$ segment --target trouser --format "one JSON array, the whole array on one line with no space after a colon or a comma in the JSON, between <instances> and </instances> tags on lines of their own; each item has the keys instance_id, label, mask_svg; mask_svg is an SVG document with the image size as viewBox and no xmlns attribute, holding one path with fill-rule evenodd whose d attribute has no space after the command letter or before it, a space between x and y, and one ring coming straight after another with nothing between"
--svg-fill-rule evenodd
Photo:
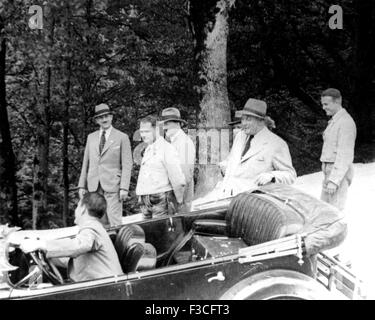
<instances>
[{"instance_id":1,"label":"trouser","mask_svg":"<svg viewBox=\"0 0 375 320\"><path fill-rule=\"evenodd\" d=\"M110 227L123 224L122 223L122 201L120 201L119 195L119 191L117 192L107 192L103 190L100 184L99 184L97 192L100 194L102 194L105 198L107 202L107 211L105 215L101 218L101 221L105 227L111 226Z\"/></svg>"},{"instance_id":2,"label":"trouser","mask_svg":"<svg viewBox=\"0 0 375 320\"><path fill-rule=\"evenodd\" d=\"M179 206L178 211L179 213L184 212L190 212L191 210L192 202L194 194L194 182L192 179L185 187L184 195L183 198L183 202L181 206Z\"/></svg>"},{"instance_id":3,"label":"trouser","mask_svg":"<svg viewBox=\"0 0 375 320\"><path fill-rule=\"evenodd\" d=\"M141 205L141 211L144 219L150 219L154 217L160 217L168 215L174 215L177 210L177 202L173 191L169 191L161 193L146 195L141 195L139 198L139 202Z\"/></svg>"},{"instance_id":4,"label":"trouser","mask_svg":"<svg viewBox=\"0 0 375 320\"><path fill-rule=\"evenodd\" d=\"M326 186L329 180L328 180L334 164L332 163L322 163L322 169L324 176L323 184L322 187L321 200L333 205L340 210L343 211L345 206L347 196L348 188L353 178L354 171L352 164L346 174L342 180L335 193L331 194L326 192Z\"/></svg>"}]
</instances>

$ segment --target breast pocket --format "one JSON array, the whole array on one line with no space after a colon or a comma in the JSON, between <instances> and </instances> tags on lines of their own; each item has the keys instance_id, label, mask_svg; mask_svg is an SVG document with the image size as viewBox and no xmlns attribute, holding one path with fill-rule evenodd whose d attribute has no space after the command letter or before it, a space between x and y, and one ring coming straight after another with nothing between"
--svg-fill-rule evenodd
<instances>
[{"instance_id":1,"label":"breast pocket","mask_svg":"<svg viewBox=\"0 0 375 320\"><path fill-rule=\"evenodd\" d=\"M120 154L121 146L119 145L116 145L112 146L110 150L113 157L114 155L115 159L118 159L116 158L120 156Z\"/></svg>"},{"instance_id":2,"label":"breast pocket","mask_svg":"<svg viewBox=\"0 0 375 320\"><path fill-rule=\"evenodd\" d=\"M265 162L265 157L263 156L257 156L259 157L255 158L255 161L261 163Z\"/></svg>"}]
</instances>

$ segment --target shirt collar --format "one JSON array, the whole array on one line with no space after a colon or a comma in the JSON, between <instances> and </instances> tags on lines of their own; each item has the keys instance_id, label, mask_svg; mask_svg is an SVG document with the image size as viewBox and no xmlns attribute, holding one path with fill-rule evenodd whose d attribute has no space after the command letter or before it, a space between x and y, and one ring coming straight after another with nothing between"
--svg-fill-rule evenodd
<instances>
[{"instance_id":1,"label":"shirt collar","mask_svg":"<svg viewBox=\"0 0 375 320\"><path fill-rule=\"evenodd\" d=\"M178 129L175 133L175 134L170 137L171 142L174 142L181 134L183 132L182 129Z\"/></svg>"},{"instance_id":2,"label":"shirt collar","mask_svg":"<svg viewBox=\"0 0 375 320\"><path fill-rule=\"evenodd\" d=\"M99 221L98 218L91 216L87 213L83 215L78 219L78 222L75 218L75 223L80 227L81 227L87 224L91 221Z\"/></svg>"},{"instance_id":3,"label":"shirt collar","mask_svg":"<svg viewBox=\"0 0 375 320\"><path fill-rule=\"evenodd\" d=\"M265 125L261 130L256 133L253 137L254 138L260 137L267 133L269 131L267 127Z\"/></svg>"},{"instance_id":4,"label":"shirt collar","mask_svg":"<svg viewBox=\"0 0 375 320\"><path fill-rule=\"evenodd\" d=\"M152 150L156 148L157 148L157 146L161 143L163 143L161 142L166 140L161 136L160 136L158 137L157 137L155 141L152 144L148 145L145 151L146 153L148 150Z\"/></svg>"},{"instance_id":5,"label":"shirt collar","mask_svg":"<svg viewBox=\"0 0 375 320\"><path fill-rule=\"evenodd\" d=\"M342 108L337 112L335 112L337 113L333 115L331 119L331 122L335 122L347 111L343 108Z\"/></svg>"},{"instance_id":6,"label":"shirt collar","mask_svg":"<svg viewBox=\"0 0 375 320\"><path fill-rule=\"evenodd\" d=\"M106 134L105 132L106 138L108 138L111 132L113 127L112 128L112 124L108 129L105 130ZM101 136L103 131L103 130L104 129L100 128L99 136Z\"/></svg>"}]
</instances>

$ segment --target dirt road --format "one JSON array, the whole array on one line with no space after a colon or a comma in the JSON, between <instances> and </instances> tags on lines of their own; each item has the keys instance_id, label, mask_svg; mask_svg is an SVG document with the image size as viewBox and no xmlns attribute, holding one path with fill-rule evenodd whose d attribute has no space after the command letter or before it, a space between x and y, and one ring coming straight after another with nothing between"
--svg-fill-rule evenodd
<instances>
[{"instance_id":1,"label":"dirt road","mask_svg":"<svg viewBox=\"0 0 375 320\"><path fill-rule=\"evenodd\" d=\"M374 270L375 264L375 253L374 249L375 243L375 163L364 164L359 163L355 165L355 174L353 182L349 189L349 193L345 210L345 217L347 221L349 230L347 238L340 247L340 255L344 263L350 259L353 272L363 280L366 286L368 299L375 299L375 274ZM323 178L322 172L315 173L298 177L294 186L316 197L320 198L321 185Z\"/></svg>"}]
</instances>

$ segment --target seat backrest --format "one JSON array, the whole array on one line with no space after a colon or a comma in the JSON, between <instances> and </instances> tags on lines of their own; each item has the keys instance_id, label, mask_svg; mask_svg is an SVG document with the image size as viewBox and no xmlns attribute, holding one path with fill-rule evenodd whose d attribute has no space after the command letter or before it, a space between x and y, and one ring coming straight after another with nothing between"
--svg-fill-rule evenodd
<instances>
[{"instance_id":1,"label":"seat backrest","mask_svg":"<svg viewBox=\"0 0 375 320\"><path fill-rule=\"evenodd\" d=\"M231 237L240 237L248 245L254 245L268 241L274 240L282 237L297 233L298 231L302 230L304 222L303 218L285 204L265 194L253 193L241 193L234 198L230 204L228 210L226 217L227 225L227 234Z\"/></svg>"},{"instance_id":2,"label":"seat backrest","mask_svg":"<svg viewBox=\"0 0 375 320\"><path fill-rule=\"evenodd\" d=\"M120 261L123 269L123 272L126 273L145 270L149 270L154 268L156 264L157 256L155 248L151 244L147 243L139 243L137 242L130 245L124 258Z\"/></svg>"},{"instance_id":3,"label":"seat backrest","mask_svg":"<svg viewBox=\"0 0 375 320\"><path fill-rule=\"evenodd\" d=\"M117 252L120 261L122 261L129 247L134 243L144 243L145 241L145 234L143 230L140 226L136 225L128 225L130 226L125 226L120 229L116 237L115 244L115 248Z\"/></svg>"},{"instance_id":4,"label":"seat backrest","mask_svg":"<svg viewBox=\"0 0 375 320\"><path fill-rule=\"evenodd\" d=\"M144 231L140 226L136 225L132 225L128 226L121 228L116 237L115 246L123 272L126 273L143 270L148 270L154 268L156 264L156 259L157 255L156 250L151 244L145 242L145 235Z\"/></svg>"}]
</instances>

